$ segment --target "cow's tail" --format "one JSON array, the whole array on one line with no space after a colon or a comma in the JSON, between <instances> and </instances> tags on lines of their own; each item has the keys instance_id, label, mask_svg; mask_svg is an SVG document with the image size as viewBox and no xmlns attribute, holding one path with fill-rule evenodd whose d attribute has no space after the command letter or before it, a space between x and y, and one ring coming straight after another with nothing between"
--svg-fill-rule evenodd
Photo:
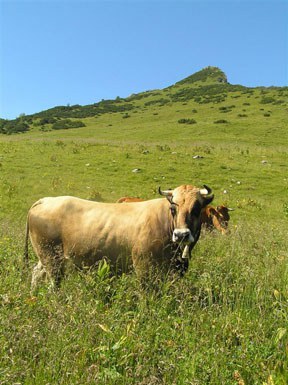
<instances>
[{"instance_id":1,"label":"cow's tail","mask_svg":"<svg viewBox=\"0 0 288 385\"><path fill-rule=\"evenodd\" d=\"M24 248L23 262L25 267L28 267L29 261L29 218L31 209L32 209L36 206L42 203L42 199L40 199L32 205L28 213L26 223L26 224L25 243Z\"/></svg>"},{"instance_id":2,"label":"cow's tail","mask_svg":"<svg viewBox=\"0 0 288 385\"><path fill-rule=\"evenodd\" d=\"M27 267L28 267L29 257L29 215L27 216L26 227L25 239L24 252L23 258L24 266Z\"/></svg>"}]
</instances>

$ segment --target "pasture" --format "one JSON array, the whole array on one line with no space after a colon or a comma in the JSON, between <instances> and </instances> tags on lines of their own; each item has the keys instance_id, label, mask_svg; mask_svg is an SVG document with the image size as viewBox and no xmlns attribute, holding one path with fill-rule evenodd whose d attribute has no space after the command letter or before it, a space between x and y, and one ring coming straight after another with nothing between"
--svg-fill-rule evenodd
<instances>
[{"instance_id":1,"label":"pasture","mask_svg":"<svg viewBox=\"0 0 288 385\"><path fill-rule=\"evenodd\" d=\"M44 132L34 129L27 133L0 137L0 385L132 384L151 385L169 384L218 385L283 385L288 383L288 197L288 177L287 126L283 106L272 105L270 118L263 117L259 100L240 94L234 101L241 110L244 102L251 118L238 119L237 114L226 124L213 124L227 101L217 105L217 113L207 104L197 105L193 102L177 102L160 106L139 104L142 110L125 119L121 113L107 113L95 118L85 118L85 128ZM215 194L214 204L225 204L236 209L231 215L230 232L226 237L216 232L202 234L193 252L189 270L183 279L163 280L157 290L143 290L134 273L116 278L109 275L109 266L103 265L97 269L85 272L71 271L58 292L50 292L46 284L42 285L37 296L30 296L31 269L37 258L30 249L30 271L25 271L22 261L26 215L33 202L44 196L68 195L114 203L119 197L127 195L150 199L158 197L158 186L167 189L185 183L210 186ZM197 109L197 124L178 124L179 117L190 117L195 105Z\"/></svg>"}]
</instances>

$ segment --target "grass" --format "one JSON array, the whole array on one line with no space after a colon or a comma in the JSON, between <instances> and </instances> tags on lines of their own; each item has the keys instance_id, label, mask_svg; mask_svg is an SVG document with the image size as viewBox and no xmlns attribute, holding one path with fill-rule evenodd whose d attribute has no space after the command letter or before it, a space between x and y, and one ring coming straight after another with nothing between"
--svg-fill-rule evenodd
<instances>
[{"instance_id":1,"label":"grass","mask_svg":"<svg viewBox=\"0 0 288 385\"><path fill-rule=\"evenodd\" d=\"M12 234L2 238L1 247L2 262L1 270L3 294L1 300L1 368L2 384L81 384L85 383L118 384L238 384L235 378L239 375L245 384L259 384L268 383L287 384L288 303L287 278L287 243L282 243L286 233L273 226L256 227L240 224L228 237L207 234L199 241L189 272L183 280L163 281L158 291L142 291L134 274L115 279L93 271L83 274L71 272L58 293L50 293L44 285L36 298L30 296L26 277L19 268L22 239Z\"/></svg>"},{"instance_id":2,"label":"grass","mask_svg":"<svg viewBox=\"0 0 288 385\"><path fill-rule=\"evenodd\" d=\"M287 238L288 200L286 103L275 104L279 98L287 100L286 89L248 89L229 91L221 103L200 103L193 100L166 102L180 91L187 98L186 88L200 86L197 81L134 96L134 109L129 110L129 118L122 119L126 112L108 113L84 119L86 128L42 132L36 127L24 134L0 137L0 385L132 384L149 385L167 384L220 385L286 385L288 381L288 242ZM26 215L33 202L43 196L70 195L110 202L127 195L149 198L158 197L157 189L159 185L164 189L177 186L183 183L208 184L215 193L215 204L225 204L236 209L231 215L230 235L202 233L194 251L189 270L183 279L163 280L157 289L143 290L134 273L115 278L105 274L105 269L80 273L72 270L58 292L50 292L44 283L36 297L30 295L31 270L36 258L31 251L30 271L24 271L22 261ZM178 119L195 119L197 124L179 124ZM227 124L213 124L220 119L228 120ZM132 173L136 167L140 172Z\"/></svg>"},{"instance_id":3,"label":"grass","mask_svg":"<svg viewBox=\"0 0 288 385\"><path fill-rule=\"evenodd\" d=\"M211 185L216 194L215 201L218 204L226 203L230 206L240 208L235 213L235 217L246 215L250 217L269 211L272 218L285 218L283 214L283 206L287 201L285 194L287 190L287 179L285 179L285 171L287 167L287 152L280 147L263 148L259 146L249 145L216 144L212 143L184 145L175 143L169 145L126 143L113 141L101 144L90 140L79 139L75 140L65 139L33 140L33 135L29 141L21 140L0 143L1 164L0 185L1 200L0 205L0 218L18 219L23 225L29 206L40 197L50 195L75 195L85 198L99 198L105 201L116 201L120 196L128 195L152 198L158 195L157 189L160 184L164 189L184 183L205 184ZM131 171L136 168L140 168L139 174ZM204 157L199 159L192 158L198 154Z\"/></svg>"}]
</instances>

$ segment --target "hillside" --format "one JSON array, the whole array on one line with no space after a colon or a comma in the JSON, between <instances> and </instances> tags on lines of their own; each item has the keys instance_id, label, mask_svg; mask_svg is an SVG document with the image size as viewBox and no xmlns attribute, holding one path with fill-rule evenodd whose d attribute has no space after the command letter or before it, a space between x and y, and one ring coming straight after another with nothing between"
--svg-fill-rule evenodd
<instances>
[{"instance_id":1,"label":"hillside","mask_svg":"<svg viewBox=\"0 0 288 385\"><path fill-rule=\"evenodd\" d=\"M258 136L269 135L271 128L279 130L279 135L286 135L282 125L284 121L288 102L288 87L264 87L250 88L239 85L232 85L228 83L227 77L218 67L208 67L162 90L153 90L131 95L125 99L119 97L114 100L103 100L95 104L83 106L78 105L66 106L59 106L30 115L24 115L14 120L0 120L0 132L4 134L10 134L30 131L34 132L78 128L82 130L85 126L94 129L97 136L102 123L109 121L111 125L117 124L121 132L132 125L137 126L141 124L144 133L146 122L158 129L160 124L167 127L167 123L173 129L183 127L187 130L187 125L194 125L193 130L197 136L200 132L207 133L207 126L210 131L219 125L223 126L236 136L243 133L243 126L248 128L252 125L258 124L263 128L255 127ZM119 125L119 118L128 120L124 123L123 119ZM141 115L141 122L138 121Z\"/></svg>"}]
</instances>

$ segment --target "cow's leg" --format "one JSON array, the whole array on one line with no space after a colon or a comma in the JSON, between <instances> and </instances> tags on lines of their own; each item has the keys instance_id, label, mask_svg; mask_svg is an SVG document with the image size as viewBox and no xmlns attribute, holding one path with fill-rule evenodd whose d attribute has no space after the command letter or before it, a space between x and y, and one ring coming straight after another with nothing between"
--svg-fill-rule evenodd
<instances>
[{"instance_id":1,"label":"cow's leg","mask_svg":"<svg viewBox=\"0 0 288 385\"><path fill-rule=\"evenodd\" d=\"M38 265L34 268L33 273L31 286L31 290L35 290L37 286L39 280L46 275L50 281L50 287L54 289L59 287L64 273L64 263L63 248L61 244L51 244L51 242L41 242L36 243L35 251L39 259Z\"/></svg>"},{"instance_id":2,"label":"cow's leg","mask_svg":"<svg viewBox=\"0 0 288 385\"><path fill-rule=\"evenodd\" d=\"M33 293L37 289L38 283L38 282L46 277L47 273L45 268L41 262L40 260L37 265L33 268L32 274L31 287L31 292Z\"/></svg>"},{"instance_id":3,"label":"cow's leg","mask_svg":"<svg viewBox=\"0 0 288 385\"><path fill-rule=\"evenodd\" d=\"M134 246L132 250L132 259L133 267L136 273L137 277L141 280L147 278L149 270L149 259L148 261L147 255L144 255L139 247Z\"/></svg>"},{"instance_id":4,"label":"cow's leg","mask_svg":"<svg viewBox=\"0 0 288 385\"><path fill-rule=\"evenodd\" d=\"M150 290L154 291L155 289L157 292L160 286L159 281L163 278L163 274L166 275L162 265L158 259L153 255L152 251L148 251L144 253L141 249L133 248L132 258L133 266L135 271L141 287L145 290Z\"/></svg>"},{"instance_id":5,"label":"cow's leg","mask_svg":"<svg viewBox=\"0 0 288 385\"><path fill-rule=\"evenodd\" d=\"M50 248L49 253L49 257L47 260L47 272L51 282L50 286L52 289L59 288L63 277L64 275L64 261L63 248L61 244L57 245L54 245Z\"/></svg>"},{"instance_id":6,"label":"cow's leg","mask_svg":"<svg viewBox=\"0 0 288 385\"><path fill-rule=\"evenodd\" d=\"M64 267L62 262L58 261L54 264L53 265L49 271L50 284L50 288L53 289L58 289L60 286L62 279L64 275Z\"/></svg>"}]
</instances>

